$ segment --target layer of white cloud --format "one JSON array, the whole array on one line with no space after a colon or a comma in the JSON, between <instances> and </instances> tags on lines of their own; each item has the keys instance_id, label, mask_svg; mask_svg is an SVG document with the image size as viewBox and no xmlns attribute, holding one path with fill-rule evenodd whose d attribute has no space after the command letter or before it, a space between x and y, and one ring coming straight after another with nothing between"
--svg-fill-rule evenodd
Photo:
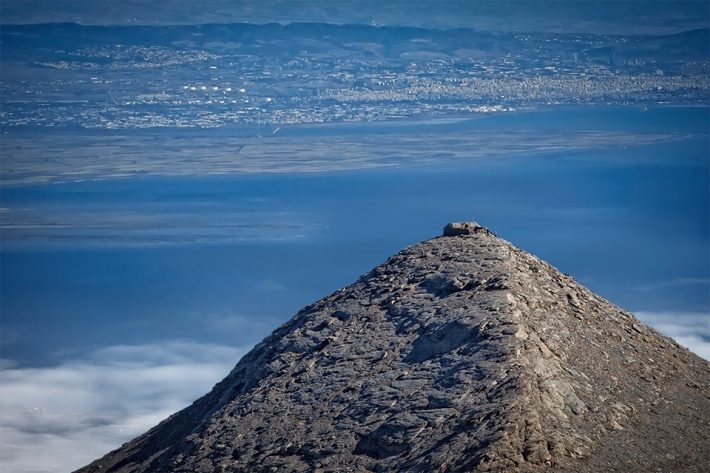
<instances>
[{"instance_id":1,"label":"layer of white cloud","mask_svg":"<svg viewBox=\"0 0 710 473\"><path fill-rule=\"evenodd\" d=\"M79 242L83 245L144 246L203 242L287 241L306 237L314 233L319 226L311 216L296 212L240 210L235 211L218 208L206 210L199 202L190 205L180 201L159 205L149 202L142 202L140 210L134 210L135 203L114 204L114 208L107 209L105 205L96 205L83 200L65 203L59 210L54 202L41 202L32 207L22 206L6 208L0 223L1 238L4 245L32 245L52 243L57 244Z\"/></svg>"},{"instance_id":2,"label":"layer of white cloud","mask_svg":"<svg viewBox=\"0 0 710 473\"><path fill-rule=\"evenodd\" d=\"M692 285L710 286L710 279L704 278L684 277L682 278L677 278L666 281L661 281L656 283L639 286L635 289L642 291L652 291L660 289L680 287Z\"/></svg>"},{"instance_id":3,"label":"layer of white cloud","mask_svg":"<svg viewBox=\"0 0 710 473\"><path fill-rule=\"evenodd\" d=\"M689 349L698 355L710 361L710 314L705 312L660 311L660 312L639 311L634 313L641 321L651 326L660 332L672 338L681 345Z\"/></svg>"},{"instance_id":4,"label":"layer of white cloud","mask_svg":"<svg viewBox=\"0 0 710 473\"><path fill-rule=\"evenodd\" d=\"M63 362L56 367L20 368L5 362L0 375L0 471L11 473L68 472L84 465L140 434L210 390L214 384L224 377L247 349L182 341L172 341L153 345L114 346L95 351L86 359Z\"/></svg>"}]
</instances>

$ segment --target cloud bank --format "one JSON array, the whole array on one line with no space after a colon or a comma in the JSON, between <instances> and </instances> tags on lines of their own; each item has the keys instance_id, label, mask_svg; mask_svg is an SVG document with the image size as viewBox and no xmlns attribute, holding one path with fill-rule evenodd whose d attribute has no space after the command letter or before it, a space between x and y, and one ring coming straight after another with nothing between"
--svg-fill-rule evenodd
<instances>
[{"instance_id":1,"label":"cloud bank","mask_svg":"<svg viewBox=\"0 0 710 473\"><path fill-rule=\"evenodd\" d=\"M0 471L11 473L67 472L81 467L147 430L171 414L185 407L210 389L228 373L247 349L182 341L171 341L153 345L113 346L95 351L87 359L64 362L55 367L35 368L13 368L6 360L0 376Z\"/></svg>"},{"instance_id":2,"label":"cloud bank","mask_svg":"<svg viewBox=\"0 0 710 473\"><path fill-rule=\"evenodd\" d=\"M0 222L0 238L3 245L80 244L85 247L90 245L111 246L148 246L157 245L226 242L286 241L305 237L313 233L320 226L310 215L295 212L240 210L224 209L207 202L187 203L179 201L164 203L140 202L140 209L134 209L136 202L112 204L109 209L104 201L99 203L82 201L65 202L64 207L59 210L50 197L46 202L14 205L1 209L3 218Z\"/></svg>"},{"instance_id":3,"label":"cloud bank","mask_svg":"<svg viewBox=\"0 0 710 473\"><path fill-rule=\"evenodd\" d=\"M660 332L672 338L681 345L707 360L710 361L710 313L701 312L664 311L656 312L638 311L633 314L643 322L651 326Z\"/></svg>"}]
</instances>

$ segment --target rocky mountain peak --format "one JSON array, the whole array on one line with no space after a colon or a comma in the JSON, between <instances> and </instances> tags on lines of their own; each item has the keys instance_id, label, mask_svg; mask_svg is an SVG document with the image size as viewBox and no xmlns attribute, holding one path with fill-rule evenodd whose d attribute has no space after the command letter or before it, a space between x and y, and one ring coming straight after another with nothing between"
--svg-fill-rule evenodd
<instances>
[{"instance_id":1,"label":"rocky mountain peak","mask_svg":"<svg viewBox=\"0 0 710 473\"><path fill-rule=\"evenodd\" d=\"M307 307L261 342L208 394L138 438L79 471L90 472L339 471L531 471L587 472L608 471L700 471L710 460L708 451L710 408L710 365L544 262L501 239L475 222L447 224L444 235L406 248L347 287Z\"/></svg>"}]
</instances>

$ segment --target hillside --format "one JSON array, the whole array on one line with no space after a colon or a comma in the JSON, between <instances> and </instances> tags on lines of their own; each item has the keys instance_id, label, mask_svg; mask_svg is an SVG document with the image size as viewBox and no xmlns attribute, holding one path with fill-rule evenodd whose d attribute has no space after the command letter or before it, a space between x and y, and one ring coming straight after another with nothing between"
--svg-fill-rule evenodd
<instances>
[{"instance_id":1,"label":"hillside","mask_svg":"<svg viewBox=\"0 0 710 473\"><path fill-rule=\"evenodd\" d=\"M208 394L143 435L79 471L84 472L343 471L512 471L598 472L699 471L710 462L710 364L645 325L544 262L506 242L476 223L448 224L443 235L407 248L347 287L307 307L261 342Z\"/></svg>"}]
</instances>

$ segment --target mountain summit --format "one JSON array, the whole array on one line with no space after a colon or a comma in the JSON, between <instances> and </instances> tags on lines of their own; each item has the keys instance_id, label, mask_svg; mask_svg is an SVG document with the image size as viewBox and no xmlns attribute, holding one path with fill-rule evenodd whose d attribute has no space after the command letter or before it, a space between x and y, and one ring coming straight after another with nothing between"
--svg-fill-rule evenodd
<instances>
[{"instance_id":1,"label":"mountain summit","mask_svg":"<svg viewBox=\"0 0 710 473\"><path fill-rule=\"evenodd\" d=\"M251 350L211 392L142 435L79 472L436 472L518 471L597 472L703 471L710 462L710 364L683 348L537 258L511 245L475 222L447 224L443 236L408 247L348 286L304 309Z\"/></svg>"}]
</instances>

